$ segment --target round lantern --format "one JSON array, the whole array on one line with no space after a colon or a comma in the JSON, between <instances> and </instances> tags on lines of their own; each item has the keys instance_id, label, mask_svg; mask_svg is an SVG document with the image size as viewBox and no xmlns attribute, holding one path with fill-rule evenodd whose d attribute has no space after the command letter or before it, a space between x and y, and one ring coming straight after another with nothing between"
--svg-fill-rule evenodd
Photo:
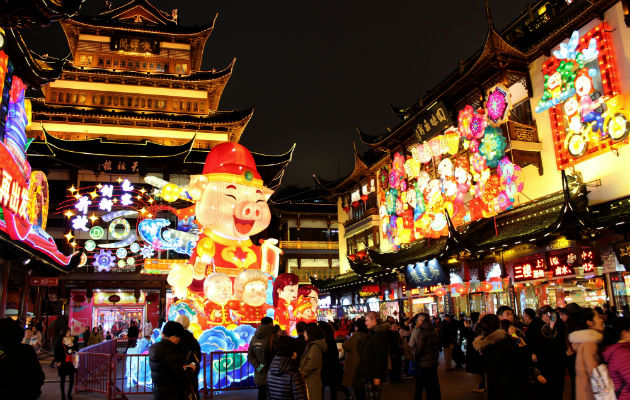
<instances>
[{"instance_id":1,"label":"round lantern","mask_svg":"<svg viewBox=\"0 0 630 400\"><path fill-rule=\"evenodd\" d=\"M441 297L445 295L446 295L447 292L445 288L441 287L440 287L436 289L434 293L435 295Z\"/></svg>"},{"instance_id":2,"label":"round lantern","mask_svg":"<svg viewBox=\"0 0 630 400\"><path fill-rule=\"evenodd\" d=\"M481 283L479 287L479 290L483 292L488 292L492 290L493 288L492 284L488 282L485 281Z\"/></svg>"},{"instance_id":3,"label":"round lantern","mask_svg":"<svg viewBox=\"0 0 630 400\"><path fill-rule=\"evenodd\" d=\"M461 284L457 286L456 289L455 289L458 294L463 295L467 293L467 289L465 285Z\"/></svg>"},{"instance_id":4,"label":"round lantern","mask_svg":"<svg viewBox=\"0 0 630 400\"><path fill-rule=\"evenodd\" d=\"M119 295L114 294L114 295L109 296L108 300L112 303L116 304L114 303L120 302L121 299Z\"/></svg>"},{"instance_id":5,"label":"round lantern","mask_svg":"<svg viewBox=\"0 0 630 400\"><path fill-rule=\"evenodd\" d=\"M356 208L359 206L360 202L358 201L353 201L352 204L353 207Z\"/></svg>"},{"instance_id":6,"label":"round lantern","mask_svg":"<svg viewBox=\"0 0 630 400\"><path fill-rule=\"evenodd\" d=\"M74 295L72 299L73 299L73 301L77 303L81 303L85 301L86 300L85 296L81 294L76 294L78 295Z\"/></svg>"},{"instance_id":7,"label":"round lantern","mask_svg":"<svg viewBox=\"0 0 630 400\"><path fill-rule=\"evenodd\" d=\"M355 254L351 254L347 256L351 261L355 261L357 257Z\"/></svg>"},{"instance_id":8,"label":"round lantern","mask_svg":"<svg viewBox=\"0 0 630 400\"><path fill-rule=\"evenodd\" d=\"M349 212L350 208L351 207L346 206L344 207L343 208L344 212L347 213Z\"/></svg>"},{"instance_id":9,"label":"round lantern","mask_svg":"<svg viewBox=\"0 0 630 400\"><path fill-rule=\"evenodd\" d=\"M366 202L368 198L368 195L364 194L362 195L360 196L362 197L360 197L363 202Z\"/></svg>"},{"instance_id":10,"label":"round lantern","mask_svg":"<svg viewBox=\"0 0 630 400\"><path fill-rule=\"evenodd\" d=\"M172 183L168 183L163 188L162 187L161 194L164 200L168 202L172 202L178 199L179 195L179 191L180 191L178 186Z\"/></svg>"}]
</instances>

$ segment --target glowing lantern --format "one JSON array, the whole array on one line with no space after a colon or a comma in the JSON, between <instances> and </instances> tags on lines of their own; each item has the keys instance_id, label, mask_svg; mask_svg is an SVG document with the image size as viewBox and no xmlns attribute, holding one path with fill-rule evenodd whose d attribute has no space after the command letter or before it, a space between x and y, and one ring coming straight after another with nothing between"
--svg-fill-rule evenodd
<instances>
[{"instance_id":1,"label":"glowing lantern","mask_svg":"<svg viewBox=\"0 0 630 400\"><path fill-rule=\"evenodd\" d=\"M488 282L484 281L483 283L482 281L479 287L479 290L483 292L488 292L492 290L493 288L492 284Z\"/></svg>"},{"instance_id":2,"label":"glowing lantern","mask_svg":"<svg viewBox=\"0 0 630 400\"><path fill-rule=\"evenodd\" d=\"M419 144L417 148L417 151L418 161L423 164L431 161L433 156L433 152L430 145L426 142L422 143L424 144Z\"/></svg>"},{"instance_id":3,"label":"glowing lantern","mask_svg":"<svg viewBox=\"0 0 630 400\"><path fill-rule=\"evenodd\" d=\"M456 289L455 289L458 294L463 295L467 293L467 289L466 285L461 284L457 286Z\"/></svg>"},{"instance_id":4,"label":"glowing lantern","mask_svg":"<svg viewBox=\"0 0 630 400\"><path fill-rule=\"evenodd\" d=\"M442 143L441 139L438 137L433 137L428 143L431 149L433 156L435 159L439 159L442 154L443 154Z\"/></svg>"},{"instance_id":5,"label":"glowing lantern","mask_svg":"<svg viewBox=\"0 0 630 400\"><path fill-rule=\"evenodd\" d=\"M214 241L209 238L205 237L198 242L197 247L197 256L206 262L210 262L211 258L215 255L215 245Z\"/></svg>"},{"instance_id":6,"label":"glowing lantern","mask_svg":"<svg viewBox=\"0 0 630 400\"><path fill-rule=\"evenodd\" d=\"M355 261L357 257L356 254L351 254L347 256L351 261Z\"/></svg>"},{"instance_id":7,"label":"glowing lantern","mask_svg":"<svg viewBox=\"0 0 630 400\"><path fill-rule=\"evenodd\" d=\"M434 293L435 295L441 297L445 295L446 295L447 291L445 288L441 287L440 287L436 289Z\"/></svg>"},{"instance_id":8,"label":"glowing lantern","mask_svg":"<svg viewBox=\"0 0 630 400\"><path fill-rule=\"evenodd\" d=\"M493 125L497 126L507 121L507 117L509 113L511 105L510 102L510 93L503 85L498 85L488 91L486 106L488 118Z\"/></svg>"},{"instance_id":9,"label":"glowing lantern","mask_svg":"<svg viewBox=\"0 0 630 400\"><path fill-rule=\"evenodd\" d=\"M478 110L472 117L469 128L471 133L472 137L478 139L483 137L487 124L487 119L484 110Z\"/></svg>"},{"instance_id":10,"label":"glowing lantern","mask_svg":"<svg viewBox=\"0 0 630 400\"><path fill-rule=\"evenodd\" d=\"M360 196L362 197L360 197L363 202L366 202L368 198L368 195L364 194L362 195Z\"/></svg>"},{"instance_id":11,"label":"glowing lantern","mask_svg":"<svg viewBox=\"0 0 630 400\"><path fill-rule=\"evenodd\" d=\"M352 204L353 207L356 208L359 206L360 202L358 201L353 201Z\"/></svg>"},{"instance_id":12,"label":"glowing lantern","mask_svg":"<svg viewBox=\"0 0 630 400\"><path fill-rule=\"evenodd\" d=\"M179 298L185 298L187 293L186 289L193 281L193 266L186 264L173 264L171 270L168 275L167 280L168 284L173 288L175 296Z\"/></svg>"},{"instance_id":13,"label":"glowing lantern","mask_svg":"<svg viewBox=\"0 0 630 400\"><path fill-rule=\"evenodd\" d=\"M459 111L458 120L459 126L459 130L464 137L469 140L472 139L472 134L470 128L470 126L474 112L472 106L466 105L464 109Z\"/></svg>"},{"instance_id":14,"label":"glowing lantern","mask_svg":"<svg viewBox=\"0 0 630 400\"><path fill-rule=\"evenodd\" d=\"M445 133L444 136L447 152L452 155L456 155L459 149L459 146L460 136L458 131L450 131L452 132Z\"/></svg>"},{"instance_id":15,"label":"glowing lantern","mask_svg":"<svg viewBox=\"0 0 630 400\"><path fill-rule=\"evenodd\" d=\"M161 195L164 200L168 202L172 202L178 199L179 197L179 193L180 191L178 186L172 183L167 183L161 190Z\"/></svg>"},{"instance_id":16,"label":"glowing lantern","mask_svg":"<svg viewBox=\"0 0 630 400\"><path fill-rule=\"evenodd\" d=\"M344 212L347 213L349 212L350 208L351 207L346 206L344 207L343 208Z\"/></svg>"}]
</instances>

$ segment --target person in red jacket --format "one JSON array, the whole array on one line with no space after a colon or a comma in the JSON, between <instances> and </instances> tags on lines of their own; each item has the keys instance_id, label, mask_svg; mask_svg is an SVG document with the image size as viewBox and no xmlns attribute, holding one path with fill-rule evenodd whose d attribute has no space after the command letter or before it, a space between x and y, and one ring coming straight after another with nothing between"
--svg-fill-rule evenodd
<instances>
[{"instance_id":1,"label":"person in red jacket","mask_svg":"<svg viewBox=\"0 0 630 400\"><path fill-rule=\"evenodd\" d=\"M608 346L603 354L604 360L608 365L608 372L615 386L615 390L618 400L630 400L630 318L618 318L614 321L613 334L613 338L616 342Z\"/></svg>"}]
</instances>

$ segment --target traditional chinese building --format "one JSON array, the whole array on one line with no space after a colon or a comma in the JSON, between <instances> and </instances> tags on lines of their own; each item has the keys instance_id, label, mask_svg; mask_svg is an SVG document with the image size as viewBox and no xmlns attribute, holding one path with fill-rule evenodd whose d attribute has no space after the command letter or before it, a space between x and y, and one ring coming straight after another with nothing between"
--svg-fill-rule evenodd
<instances>
[{"instance_id":1,"label":"traditional chinese building","mask_svg":"<svg viewBox=\"0 0 630 400\"><path fill-rule=\"evenodd\" d=\"M146 0L132 0L116 8L109 8L94 16L79 14L60 21L72 55L64 64L59 78L45 85L32 95L33 122L30 135L34 140L29 149L29 158L47 174L52 194L50 230L58 244L69 251L84 241L96 237L118 241L116 230L126 233L126 228L137 223L133 217L114 225L114 230L87 231L103 212L118 207L135 207L146 212L154 203L148 196L156 190L143 179L149 175L159 182L185 187L191 174L200 173L209 150L219 143L238 142L253 114L253 107L236 110L221 110L219 105L222 93L232 74L234 63L207 71L201 69L205 44L214 28L214 19L204 26L183 26L178 24L177 11L164 12ZM118 254L109 270L96 270L90 255L85 266L63 277L64 297L72 299L71 306L89 304L100 321L116 313L106 308L117 295L131 315L150 314L154 325L159 314L164 315L170 258L185 260L187 256L167 249L144 254L145 263ZM284 169L291 160L293 147L281 155L253 154L258 170L266 186L275 189L280 185ZM91 324L91 316L76 316L82 320L77 329ZM165 211L163 216L177 226L177 218ZM37 63L45 62L45 58L32 55ZM92 301L93 293L100 294Z\"/></svg>"},{"instance_id":2,"label":"traditional chinese building","mask_svg":"<svg viewBox=\"0 0 630 400\"><path fill-rule=\"evenodd\" d=\"M572 301L589 305L617 299L609 279L617 276L621 302L628 301L613 250L628 240L629 207L628 160L628 71L615 65L626 65L628 50L627 4L620 1L545 2L540 0L500 32L495 29L488 9L488 32L484 46L413 105L391 108L400 119L399 125L380 136L358 131L361 139L371 150L384 152L375 172L378 218L374 216L382 245L356 257L347 246L351 271L329 280L313 280L316 285L333 293L333 305L345 310L374 309L390 316L395 308L404 313L451 311L494 311L500 305L507 304L519 309ZM569 98L571 90L548 92L547 82L562 60L577 75L578 63L569 64L579 51L587 55L589 76L602 76L592 81L613 111L601 114L602 132L609 126L611 132L589 140L587 133L571 136L560 104ZM358 181L350 187L322 184L339 201L339 221L345 221L355 212L350 206L353 193L364 194ZM358 169L370 171L368 164Z\"/></svg>"}]
</instances>

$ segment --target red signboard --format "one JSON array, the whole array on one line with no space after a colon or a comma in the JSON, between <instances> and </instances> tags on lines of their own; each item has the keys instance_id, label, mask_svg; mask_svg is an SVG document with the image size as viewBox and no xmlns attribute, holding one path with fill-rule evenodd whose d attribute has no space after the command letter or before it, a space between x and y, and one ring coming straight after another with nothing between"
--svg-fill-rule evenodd
<instances>
[{"instance_id":1,"label":"red signboard","mask_svg":"<svg viewBox=\"0 0 630 400\"><path fill-rule=\"evenodd\" d=\"M32 286L53 287L58 286L58 278L56 277L31 277L30 280L30 286Z\"/></svg>"},{"instance_id":2,"label":"red signboard","mask_svg":"<svg viewBox=\"0 0 630 400\"><path fill-rule=\"evenodd\" d=\"M572 249L566 249L558 252L548 253L547 259L548 261L549 267L552 272L554 277L561 277L575 274L575 268L577 265L577 256L576 252Z\"/></svg>"},{"instance_id":3,"label":"red signboard","mask_svg":"<svg viewBox=\"0 0 630 400\"><path fill-rule=\"evenodd\" d=\"M594 259L594 255L592 250L588 248L583 248L581 252L581 257L580 255L583 271L585 273L593 272L595 267Z\"/></svg>"},{"instance_id":4,"label":"red signboard","mask_svg":"<svg viewBox=\"0 0 630 400\"><path fill-rule=\"evenodd\" d=\"M363 285L361 291L364 292L380 293L380 289L379 285Z\"/></svg>"},{"instance_id":5,"label":"red signboard","mask_svg":"<svg viewBox=\"0 0 630 400\"><path fill-rule=\"evenodd\" d=\"M545 267L545 263L543 255L535 255L537 256L530 257L517 262L513 267L514 269L514 281L523 281L535 279L539 279L544 278Z\"/></svg>"}]
</instances>

